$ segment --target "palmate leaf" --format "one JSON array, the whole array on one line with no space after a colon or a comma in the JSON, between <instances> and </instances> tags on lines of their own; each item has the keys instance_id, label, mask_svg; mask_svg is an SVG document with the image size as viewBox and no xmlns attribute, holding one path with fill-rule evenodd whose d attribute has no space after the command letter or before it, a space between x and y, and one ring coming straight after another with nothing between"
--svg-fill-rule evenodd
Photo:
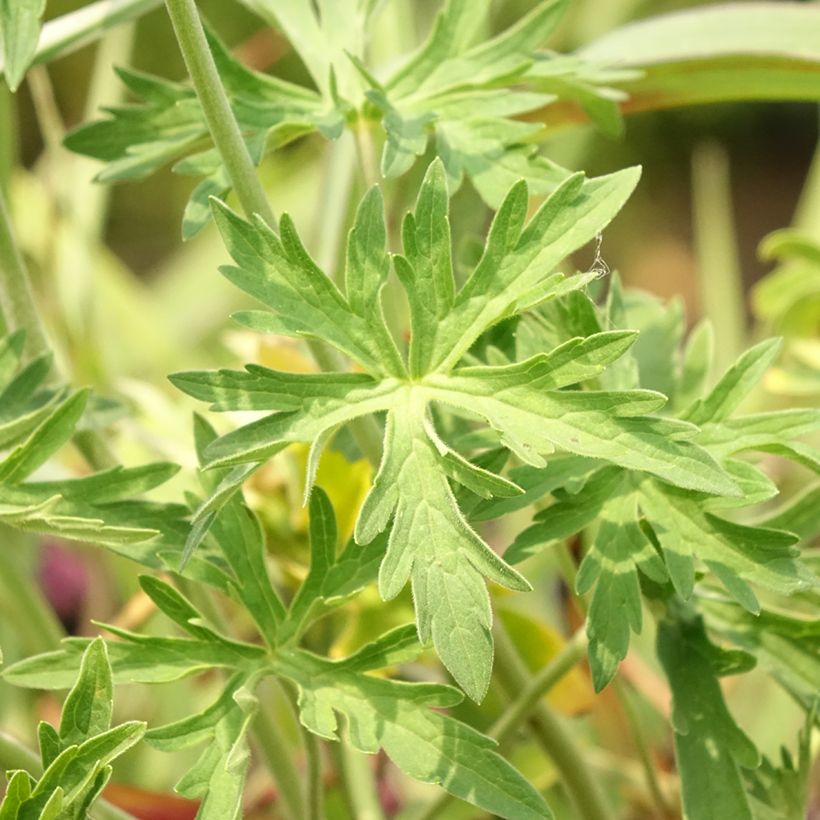
<instances>
[{"instance_id":1,"label":"palmate leaf","mask_svg":"<svg viewBox=\"0 0 820 820\"><path fill-rule=\"evenodd\" d=\"M209 219L208 197L225 195L231 187L218 153L211 147L206 123L193 89L189 86L121 67L117 73L128 88L142 102L105 109L108 119L81 125L66 137L65 145L75 152L105 161L107 166L96 176L99 182L111 182L144 177L170 162L176 162L173 169L179 174L205 177L191 195L183 220L183 237L189 238L196 234ZM258 164L266 151L275 149L306 133L319 129L329 136L338 136L343 125L341 114L333 112L316 92L245 68L233 58L215 35L209 33L209 42L227 93L252 156Z\"/></svg>"},{"instance_id":2,"label":"palmate leaf","mask_svg":"<svg viewBox=\"0 0 820 820\"><path fill-rule=\"evenodd\" d=\"M629 72L610 72L582 59L535 51L542 47L569 5L568 0L544 0L514 24L486 42L473 43L491 4L466 0L446 0L425 41L393 73L380 82L367 72L362 72L369 85L367 97L371 107L379 114L386 137L380 167L385 177L397 176L408 170L425 151L430 137L435 140L437 154L442 158L453 191L467 176L488 205L498 207L512 183L525 178L534 194L549 194L569 173L539 154L536 141L544 135L543 124L518 119L527 113L550 106L559 99L580 104L598 124L611 133L621 131L616 101L623 97L612 85L633 75ZM364 116L373 116L366 106Z\"/></svg>"},{"instance_id":3,"label":"palmate leaf","mask_svg":"<svg viewBox=\"0 0 820 820\"><path fill-rule=\"evenodd\" d=\"M11 820L18 818L53 818L57 820L79 820L84 817L110 778L112 761L138 742L145 732L145 723L133 721L111 728L112 702L112 675L106 645L101 639L96 639L81 653L74 683L64 705L59 730L42 721L38 730L43 768L43 774L37 780L22 770L12 774L4 799L0 803L0 819Z\"/></svg>"},{"instance_id":4,"label":"palmate leaf","mask_svg":"<svg viewBox=\"0 0 820 820\"><path fill-rule=\"evenodd\" d=\"M755 769L759 763L759 755L754 745L734 721L725 704L719 683L719 676L741 672L749 668L749 658L743 653L722 650L709 641L700 617L691 613L680 613L659 622L656 650L672 689L672 720L675 733L675 752L682 783L684 816L708 820L731 817L740 820L753 820L740 769Z\"/></svg>"},{"instance_id":5,"label":"palmate leaf","mask_svg":"<svg viewBox=\"0 0 820 820\"><path fill-rule=\"evenodd\" d=\"M48 462L76 433L89 409L91 398L88 390L73 391L47 383L50 365L49 357L38 358L21 367L24 333L19 331L0 339L0 449L8 451L0 455L0 521L19 529L101 544L148 565L159 566L155 550L174 547L184 540L183 507L171 504L160 504L139 500L139 496L165 482L177 472L178 466L166 463L156 463L134 468L116 467L83 477L48 481L31 480L31 476Z\"/></svg>"},{"instance_id":6,"label":"palmate leaf","mask_svg":"<svg viewBox=\"0 0 820 820\"><path fill-rule=\"evenodd\" d=\"M315 132L335 140L346 126L384 131L382 170L387 177L403 174L424 154L431 139L444 162L452 191L468 176L486 203L497 208L512 183L525 178L534 193L550 193L569 173L539 154L536 142L545 132L542 124L522 122L520 116L560 99L579 103L606 131L620 130L616 101L622 96L612 86L632 73L612 72L578 58L536 52L568 6L568 0L546 0L508 29L484 44L472 44L491 10L487 0L446 0L427 39L396 69L379 79L363 61L365 34L374 3L347 0L315 4L302 0L284 4L261 0L241 0L249 8L285 34L300 55L318 91L242 67L212 34L208 39L232 107L254 162L296 138ZM110 182L141 177L172 161L176 172L203 178L188 202L183 220L183 238L191 238L208 221L208 196L224 196L231 187L225 170L211 143L199 104L191 87L131 70L118 69L119 76L140 103L103 109L109 118L81 126L66 137L68 148L106 163L97 180Z\"/></svg>"},{"instance_id":7,"label":"palmate leaf","mask_svg":"<svg viewBox=\"0 0 820 820\"><path fill-rule=\"evenodd\" d=\"M536 516L534 524L520 534L505 556L513 564L542 549L545 543L569 537L589 526L595 536L578 572L576 591L581 594L593 591L587 622L590 660L595 688L601 690L612 678L629 647L630 631L642 631L641 575L659 584L667 580L684 600L692 596L697 568L707 568L742 607L756 616L761 610L753 586L787 596L812 584L813 574L799 561L798 536L779 528L781 524L745 526L724 518L727 510L766 501L778 492L769 479L749 463L732 458L736 453L749 449L776 452L817 470L817 456L809 447L793 439L817 429L820 416L815 410L782 411L733 417L732 413L760 379L779 349L778 340L767 340L747 351L705 396L701 394L708 370L709 332L699 331L688 346L679 367L676 354L682 337L682 319L676 307L657 312L653 303L637 305L648 325L638 322L651 345L634 346L601 377L624 387L663 386L683 407L681 419L701 425L692 441L707 449L732 475L741 491L740 496L716 498L670 485L664 477L606 467L591 471L586 461L559 461L553 476L551 462L544 469L513 470L511 474L532 498L533 488L542 487L553 494L556 501ZM591 330L612 322L622 296L614 280L608 304L599 321L593 318ZM477 511L479 518L517 508L517 498L482 504ZM670 380L669 386L657 384L660 379ZM564 475L575 484L561 484Z\"/></svg>"},{"instance_id":8,"label":"palmate leaf","mask_svg":"<svg viewBox=\"0 0 820 820\"><path fill-rule=\"evenodd\" d=\"M628 348L635 334L618 331L572 340L551 351L508 366L461 366L462 359L482 333L499 321L585 285L590 276L565 277L553 268L568 254L598 233L616 213L638 179L635 170L589 181L577 175L563 184L525 226L527 191L523 182L511 189L491 228L484 255L461 289L456 289L452 268L444 168L437 160L428 169L414 213L407 216L403 228L404 254L393 261L410 303L411 337L407 356L401 355L383 320L379 294L389 269L380 195L372 190L361 205L349 240L345 295L311 262L287 217L282 218L280 237L260 222L250 225L219 204L215 217L237 266L224 271L231 280L277 312L242 314L241 321L257 328L322 339L357 361L366 373L286 374L251 365L243 372L225 371L176 374L171 380L186 392L220 410L266 410L274 412L207 445L206 465L219 468L262 461L294 442L311 442L311 465L339 427L363 415L386 413L384 457L355 527L356 542L366 545L393 523L378 580L383 597L394 597L409 579L413 585L421 640L433 641L443 661L471 697L482 698L488 684L492 653L489 600L481 576L517 590L528 587L524 579L502 561L467 523L456 502L451 481L488 497L519 493L516 485L469 462L444 442L431 419L431 405L468 415L498 433L502 444L529 464L540 465L555 447L654 474L678 486L714 494L739 492L733 480L700 448L686 440L698 431L693 425L645 416L662 406L665 397L650 391L606 392L561 389L599 375ZM196 518L206 523L207 501Z\"/></svg>"},{"instance_id":9,"label":"palmate leaf","mask_svg":"<svg viewBox=\"0 0 820 820\"><path fill-rule=\"evenodd\" d=\"M345 718L350 741L356 749L371 754L383 749L397 767L416 780L438 784L451 793L497 816L516 819L553 817L548 807L538 792L524 780L516 770L494 750L494 742L470 727L442 713L439 709L456 705L461 699L461 693L451 687L428 683L408 683L373 677L363 673L389 662L395 645L403 648L411 632L402 627L344 660L330 661L300 650L281 654L274 663L277 673L291 680L298 687L301 722L312 732L332 740L339 739L337 713Z\"/></svg>"}]
</instances>

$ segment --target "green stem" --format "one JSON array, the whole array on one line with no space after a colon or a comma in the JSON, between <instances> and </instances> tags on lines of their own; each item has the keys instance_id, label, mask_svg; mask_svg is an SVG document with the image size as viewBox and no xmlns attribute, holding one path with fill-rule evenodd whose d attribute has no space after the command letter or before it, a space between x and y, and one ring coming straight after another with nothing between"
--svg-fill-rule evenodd
<instances>
[{"instance_id":1,"label":"green stem","mask_svg":"<svg viewBox=\"0 0 820 820\"><path fill-rule=\"evenodd\" d=\"M318 737L311 732L305 729L303 735L306 756L307 772L306 784L307 806L307 820L324 820L323 807L324 799L324 789L322 775L321 745Z\"/></svg>"},{"instance_id":2,"label":"green stem","mask_svg":"<svg viewBox=\"0 0 820 820\"><path fill-rule=\"evenodd\" d=\"M166 6L182 53L213 140L246 215L257 213L272 227L276 228L276 221L241 134L214 62L194 0L166 0ZM381 457L381 431L373 418L369 417L351 423L351 432L365 456L374 464L378 464ZM309 340L308 345L321 370L336 371L345 369L342 360L336 352L318 341Z\"/></svg>"},{"instance_id":3,"label":"green stem","mask_svg":"<svg viewBox=\"0 0 820 820\"><path fill-rule=\"evenodd\" d=\"M651 752L641 725L640 718L635 707L632 693L621 679L615 679L613 683L614 689L629 724L631 732L641 763L646 781L655 804L655 813L657 817L662 818L669 816L671 809L660 787L651 756Z\"/></svg>"},{"instance_id":4,"label":"green stem","mask_svg":"<svg viewBox=\"0 0 820 820\"><path fill-rule=\"evenodd\" d=\"M8 328L12 330L22 328L26 329L26 354L30 359L49 352L49 346L35 304L25 263L16 243L4 192L0 188L0 311Z\"/></svg>"},{"instance_id":5,"label":"green stem","mask_svg":"<svg viewBox=\"0 0 820 820\"><path fill-rule=\"evenodd\" d=\"M14 105L12 93L4 83L0 83L0 189L7 191L17 151L16 138L16 109Z\"/></svg>"},{"instance_id":6,"label":"green stem","mask_svg":"<svg viewBox=\"0 0 820 820\"><path fill-rule=\"evenodd\" d=\"M254 722L253 736L277 785L281 801L280 812L291 820L301 820L305 815L305 801L300 788L301 777L295 766L291 755L288 750L288 744L282 734L266 700L260 697L260 707Z\"/></svg>"},{"instance_id":7,"label":"green stem","mask_svg":"<svg viewBox=\"0 0 820 820\"><path fill-rule=\"evenodd\" d=\"M241 134L217 70L194 0L166 0L166 5L179 46L202 108L211 136L225 166L229 178L243 208L247 214L259 214L270 226L275 227L276 222L265 193L257 176L253 162Z\"/></svg>"},{"instance_id":8,"label":"green stem","mask_svg":"<svg viewBox=\"0 0 820 820\"><path fill-rule=\"evenodd\" d=\"M584 820L610 820L613 815L597 780L587 765L584 757L562 721L543 700L538 700L531 711L530 727L536 739L554 764L560 775L561 782L575 805L580 818ZM526 691L530 676L507 632L497 623L494 633L495 639L495 670L501 684L510 694Z\"/></svg>"},{"instance_id":9,"label":"green stem","mask_svg":"<svg viewBox=\"0 0 820 820\"><path fill-rule=\"evenodd\" d=\"M0 553L0 611L4 611L9 623L15 623L19 632L22 644L28 654L38 654L52 651L58 648L65 634L53 611L40 591L35 579L28 573L22 571L16 559L16 551L8 530L3 528L2 534L4 543ZM20 617L20 613L25 613L25 617ZM15 533L19 538L22 534Z\"/></svg>"},{"instance_id":10,"label":"green stem","mask_svg":"<svg viewBox=\"0 0 820 820\"><path fill-rule=\"evenodd\" d=\"M508 741L513 734L527 719L533 712L546 694L583 659L587 646L587 638L584 629L579 629L555 657L537 673L493 725L488 734L502 744Z\"/></svg>"},{"instance_id":11,"label":"green stem","mask_svg":"<svg viewBox=\"0 0 820 820\"><path fill-rule=\"evenodd\" d=\"M0 770L25 770L35 777L40 777L43 772L41 760L34 752L10 735L0 731ZM100 797L94 804L91 814L95 820L134 820L133 816L123 811Z\"/></svg>"},{"instance_id":12,"label":"green stem","mask_svg":"<svg viewBox=\"0 0 820 820\"><path fill-rule=\"evenodd\" d=\"M384 816L378 797L372 770L367 756L354 749L346 738L342 738L338 743L329 744L340 776L342 786L350 814L356 820L383 820Z\"/></svg>"},{"instance_id":13,"label":"green stem","mask_svg":"<svg viewBox=\"0 0 820 820\"><path fill-rule=\"evenodd\" d=\"M738 245L734 221L728 158L724 149L716 143L705 143L694 152L692 163L693 222L698 275L699 293L703 315L711 320L715 331L715 353L718 372L728 367L746 347L746 326L745 305L738 253Z\"/></svg>"},{"instance_id":14,"label":"green stem","mask_svg":"<svg viewBox=\"0 0 820 820\"><path fill-rule=\"evenodd\" d=\"M326 167L322 189L323 211L315 227L316 260L319 267L330 275L337 283L341 282L343 265L340 265L340 251L343 241L350 206L351 190L355 172L354 145L350 134L344 133L339 139L329 142L326 148Z\"/></svg>"},{"instance_id":15,"label":"green stem","mask_svg":"<svg viewBox=\"0 0 820 820\"><path fill-rule=\"evenodd\" d=\"M354 128L358 160L365 187L369 189L378 183L380 177L379 164L376 156L372 130L366 122L359 121Z\"/></svg>"}]
</instances>

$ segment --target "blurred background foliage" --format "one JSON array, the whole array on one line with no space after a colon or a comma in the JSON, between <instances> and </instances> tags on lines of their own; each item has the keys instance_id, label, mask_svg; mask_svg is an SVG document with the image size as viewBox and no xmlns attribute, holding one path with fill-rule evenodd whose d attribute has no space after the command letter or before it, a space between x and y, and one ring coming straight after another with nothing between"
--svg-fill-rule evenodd
<instances>
[{"instance_id":1,"label":"blurred background foliage","mask_svg":"<svg viewBox=\"0 0 820 820\"><path fill-rule=\"evenodd\" d=\"M293 341L260 338L232 327L227 314L245 305L243 295L215 272L227 255L212 224L187 244L180 239L181 212L195 182L165 169L147 179L108 188L91 183L97 164L68 152L60 143L66 130L91 118L98 106L123 101L124 90L110 67L122 64L177 80L185 73L165 12L161 7L95 45L32 71L15 99L0 86L0 182L9 188L13 216L63 369L75 384L87 384L126 400L135 411L116 426L116 449L126 464L159 457L194 466L189 417L192 407L164 378L170 371L254 360L283 369L308 370L311 362ZM734 103L637 114L628 118L623 139L611 139L588 125L558 131L543 143L543 153L567 167L598 174L641 163L643 180L628 206L602 239L600 258L625 281L664 300L680 300L689 327L706 314L716 324L719 364L724 366L751 342L775 333L787 336L786 351L755 400L762 408L817 403L820 390L820 170L817 106L803 103ZM64 629L90 635L94 618L164 634L169 628L138 590L134 566L108 553L47 541L34 552L3 529L0 556L0 638L7 661L45 649ZM585 669L574 672L550 696L558 710L579 717L573 724L626 819L658 816L640 765L648 754L671 818L677 804L666 686L654 662L652 629L647 627L622 668L632 688L622 698L611 688L595 698ZM324 249L323 228L333 154L353 149L315 136L299 140L266 159L261 172L275 211L289 210L312 251ZM534 669L543 665L584 618L559 579L555 553L548 551L525 567L537 590L525 600L497 595L501 616ZM293 447L255 475L248 498L262 516L283 585L305 573L306 517L299 500L307 454ZM200 9L240 60L306 85L310 78L284 38L234 2L202 0ZM764 674L753 673L728 682L730 708L764 754L774 757L802 723L801 711ZM141 745L117 768L120 785L107 796L144 818L193 817L189 803L145 792L168 792L185 765ZM627 21L702 4L685 0L577 0L548 47L569 52ZM413 616L405 596L387 610L372 589L312 639L340 653ZM164 721L189 712L191 701L208 704L218 680L165 686L161 700L146 688L132 687L117 699L122 716ZM373 42L377 58L405 51L424 36L439 4L434 0L389 0L395 9ZM329 492L347 533L371 478L366 462L335 470L332 452L322 463L319 483ZM55 714L56 702L0 683L0 725L28 740L36 717ZM548 788L555 776L537 748L521 744L512 759L538 786ZM276 816L264 771L250 776L248 816ZM489 213L467 184L457 194L454 210L478 225ZM423 790L384 772L382 804L399 810L409 790ZM491 696L481 710L467 702L459 715L484 729L502 708ZM507 0L493 19L499 29L532 8L528 0ZM799 493L807 478L771 458L785 493ZM394 181L394 196L410 200L419 183L416 172ZM529 518L521 513L491 535L505 545ZM50 0L49 19L84 5L79 0ZM191 479L191 470L161 490L174 499ZM561 819L574 816L555 789L549 799ZM352 176L340 182L351 198L361 194L362 183ZM328 802L329 817L346 816L338 794ZM592 265L595 249L589 248L575 261L582 271ZM454 235L470 244L457 219ZM68 457L64 470L79 469Z\"/></svg>"}]
</instances>

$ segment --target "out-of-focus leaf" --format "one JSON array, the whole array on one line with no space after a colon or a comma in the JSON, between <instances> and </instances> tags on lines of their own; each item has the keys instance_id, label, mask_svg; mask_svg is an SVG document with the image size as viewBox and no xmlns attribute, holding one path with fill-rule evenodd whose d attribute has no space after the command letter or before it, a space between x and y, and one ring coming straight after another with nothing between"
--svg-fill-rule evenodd
<instances>
[{"instance_id":1,"label":"out-of-focus leaf","mask_svg":"<svg viewBox=\"0 0 820 820\"><path fill-rule=\"evenodd\" d=\"M11 90L15 92L35 54L40 31L42 16L45 10L45 0L0 0L0 33L2 33L2 69L6 76L6 80Z\"/></svg>"},{"instance_id":2,"label":"out-of-focus leaf","mask_svg":"<svg viewBox=\"0 0 820 820\"><path fill-rule=\"evenodd\" d=\"M579 57L614 68L639 69L642 76L616 84L629 97L621 106L625 113L703 103L739 100L820 100L820 10L816 5L793 2L740 2L685 10L627 24L578 51Z\"/></svg>"}]
</instances>

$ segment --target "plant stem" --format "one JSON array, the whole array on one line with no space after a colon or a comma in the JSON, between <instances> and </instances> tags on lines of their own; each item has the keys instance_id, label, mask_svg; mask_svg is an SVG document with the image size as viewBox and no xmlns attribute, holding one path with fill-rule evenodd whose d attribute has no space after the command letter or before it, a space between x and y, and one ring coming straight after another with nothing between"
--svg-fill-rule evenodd
<instances>
[{"instance_id":1,"label":"plant stem","mask_svg":"<svg viewBox=\"0 0 820 820\"><path fill-rule=\"evenodd\" d=\"M716 143L707 143L697 148L692 157L693 224L698 274L699 293L703 315L711 320L714 328L716 365L719 372L731 365L746 346L746 326L745 305L738 253L737 236L734 221L728 158L724 149Z\"/></svg>"},{"instance_id":2,"label":"plant stem","mask_svg":"<svg viewBox=\"0 0 820 820\"><path fill-rule=\"evenodd\" d=\"M25 350L27 357L33 358L48 352L49 346L35 306L26 265L16 243L4 192L0 189L0 312L7 327L11 330L22 328L26 330Z\"/></svg>"},{"instance_id":3,"label":"plant stem","mask_svg":"<svg viewBox=\"0 0 820 820\"><path fill-rule=\"evenodd\" d=\"M265 699L259 698L260 705L253 727L253 736L275 780L282 803L279 810L292 820L301 820L305 815L305 803L300 786L300 776L288 751L287 745Z\"/></svg>"},{"instance_id":4,"label":"plant stem","mask_svg":"<svg viewBox=\"0 0 820 820\"><path fill-rule=\"evenodd\" d=\"M633 700L633 695L628 686L620 679L613 680L614 690L622 707L630 727L648 786L656 807L656 816L662 818L670 815L670 807L660 787L656 774L648 744L640 723L640 719Z\"/></svg>"},{"instance_id":5,"label":"plant stem","mask_svg":"<svg viewBox=\"0 0 820 820\"><path fill-rule=\"evenodd\" d=\"M587 637L583 628L578 630L555 657L537 673L493 725L488 734L502 744L506 742L535 709L545 695L578 663L583 659L587 646Z\"/></svg>"},{"instance_id":6,"label":"plant stem","mask_svg":"<svg viewBox=\"0 0 820 820\"><path fill-rule=\"evenodd\" d=\"M528 719L542 699L583 657L587 646L587 639L583 629L575 633L558 654L534 676L520 693L509 705L487 733L489 737L494 738L501 745L509 741L516 730ZM417 820L431 820L441 814L447 806L456 799L449 794L443 793L418 816Z\"/></svg>"},{"instance_id":7,"label":"plant stem","mask_svg":"<svg viewBox=\"0 0 820 820\"><path fill-rule=\"evenodd\" d=\"M377 184L380 176L371 127L366 123L359 121L353 130L355 137L358 158L364 184L367 189Z\"/></svg>"},{"instance_id":8,"label":"plant stem","mask_svg":"<svg viewBox=\"0 0 820 820\"><path fill-rule=\"evenodd\" d=\"M347 738L341 738L339 743L329 744L338 770L350 814L356 820L383 820L384 816L377 794L373 774L367 756L355 750L350 744Z\"/></svg>"},{"instance_id":9,"label":"plant stem","mask_svg":"<svg viewBox=\"0 0 820 820\"><path fill-rule=\"evenodd\" d=\"M10 623L16 623L22 642L28 654L36 654L53 651L58 648L65 634L53 611L43 596L35 579L21 569L16 559L18 550L11 549L15 545L8 535L9 531L4 528L0 535L4 543L0 553L0 611L4 611ZM20 613L25 613L25 617L20 617Z\"/></svg>"},{"instance_id":10,"label":"plant stem","mask_svg":"<svg viewBox=\"0 0 820 820\"><path fill-rule=\"evenodd\" d=\"M246 215L257 213L275 230L276 222L241 134L214 62L194 0L166 0L166 6L182 53L203 111L209 131ZM360 449L373 464L378 464L381 457L381 431L372 416L353 421L350 429ZM333 371L344 370L343 362L336 352L319 341L309 339L308 346L321 370Z\"/></svg>"},{"instance_id":11,"label":"plant stem","mask_svg":"<svg viewBox=\"0 0 820 820\"><path fill-rule=\"evenodd\" d=\"M248 214L258 213L271 227L275 227L276 221L258 177L252 160L241 134L217 70L194 0L166 0L166 5L179 46L202 108L210 133L244 211Z\"/></svg>"},{"instance_id":12,"label":"plant stem","mask_svg":"<svg viewBox=\"0 0 820 820\"><path fill-rule=\"evenodd\" d=\"M340 266L340 251L344 238L344 233L350 208L351 188L355 174L354 141L346 131L342 136L327 145L325 153L325 170L322 194L323 209L315 228L316 259L318 266L339 283L342 279L343 264Z\"/></svg>"},{"instance_id":13,"label":"plant stem","mask_svg":"<svg viewBox=\"0 0 820 820\"><path fill-rule=\"evenodd\" d=\"M305 729L303 735L306 756L307 776L306 780L307 812L306 816L308 820L324 820L323 807L324 789L322 777L322 758L321 745L318 737L311 732Z\"/></svg>"},{"instance_id":14,"label":"plant stem","mask_svg":"<svg viewBox=\"0 0 820 820\"><path fill-rule=\"evenodd\" d=\"M549 706L539 699L534 705L531 713L530 726L534 736L557 768L563 785L576 807L580 818L584 820L610 820L612 815L598 781L588 767L582 754L562 722ZM494 631L495 643L495 671L502 685L510 694L524 691L528 688L530 676L508 634L497 621Z\"/></svg>"}]
</instances>

